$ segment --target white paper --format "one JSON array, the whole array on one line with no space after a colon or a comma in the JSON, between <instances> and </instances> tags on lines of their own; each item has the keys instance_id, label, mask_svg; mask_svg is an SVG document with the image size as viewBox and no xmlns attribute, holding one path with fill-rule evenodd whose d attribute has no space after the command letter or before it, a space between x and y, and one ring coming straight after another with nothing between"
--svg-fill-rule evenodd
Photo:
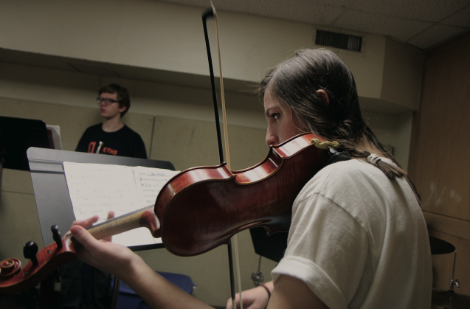
<instances>
[{"instance_id":1,"label":"white paper","mask_svg":"<svg viewBox=\"0 0 470 309\"><path fill-rule=\"evenodd\" d=\"M64 162L63 166L74 213L76 220L83 220L98 214L99 218L98 223L105 221L109 211L114 211L116 217L141 209L146 206L152 207L160 190L166 182L178 172L154 168L133 167L114 165ZM155 239L146 228L140 228L113 236L112 241L127 246L134 246L161 243L161 238Z\"/></svg>"}]
</instances>

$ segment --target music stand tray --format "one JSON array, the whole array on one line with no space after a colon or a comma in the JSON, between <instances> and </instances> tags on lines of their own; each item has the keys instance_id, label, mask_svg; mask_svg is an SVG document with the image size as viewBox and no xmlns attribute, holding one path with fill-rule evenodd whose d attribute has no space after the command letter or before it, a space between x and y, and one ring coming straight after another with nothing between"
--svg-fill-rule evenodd
<instances>
[{"instance_id":1,"label":"music stand tray","mask_svg":"<svg viewBox=\"0 0 470 309\"><path fill-rule=\"evenodd\" d=\"M97 154L40 148L30 147L27 152L33 187L43 241L45 246L53 242L52 234L50 229L52 225L58 225L61 235L65 235L72 223L75 219L63 168L63 162L110 164L133 166L141 166L175 170L173 164L168 161L153 160ZM133 250L144 250L156 248L162 248L164 244L153 244L149 245L129 247Z\"/></svg>"}]
</instances>

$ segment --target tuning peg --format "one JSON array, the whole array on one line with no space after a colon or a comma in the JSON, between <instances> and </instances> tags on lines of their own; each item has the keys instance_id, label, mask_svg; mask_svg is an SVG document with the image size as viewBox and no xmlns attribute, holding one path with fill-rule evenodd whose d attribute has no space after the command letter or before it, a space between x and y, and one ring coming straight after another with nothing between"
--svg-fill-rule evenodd
<instances>
[{"instance_id":1,"label":"tuning peg","mask_svg":"<svg viewBox=\"0 0 470 309\"><path fill-rule=\"evenodd\" d=\"M38 251L38 247L36 243L32 241L26 243L23 250L24 256L26 258L31 260L34 266L37 266L38 264L37 256L36 255Z\"/></svg>"},{"instance_id":2,"label":"tuning peg","mask_svg":"<svg viewBox=\"0 0 470 309\"><path fill-rule=\"evenodd\" d=\"M56 242L58 249L62 249L63 246L60 233L57 225L53 225L52 224L51 229L53 236L53 240Z\"/></svg>"}]
</instances>

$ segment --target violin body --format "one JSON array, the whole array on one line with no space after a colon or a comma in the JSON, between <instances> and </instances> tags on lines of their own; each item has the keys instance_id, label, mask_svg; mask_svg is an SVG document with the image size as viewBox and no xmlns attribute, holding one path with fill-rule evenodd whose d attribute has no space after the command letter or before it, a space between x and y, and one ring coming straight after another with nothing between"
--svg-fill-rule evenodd
<instances>
[{"instance_id":1,"label":"violin body","mask_svg":"<svg viewBox=\"0 0 470 309\"><path fill-rule=\"evenodd\" d=\"M208 251L222 244L227 244L232 236L241 231L252 227L263 226L269 234L281 231L288 231L291 220L291 208L296 197L302 188L326 163L329 156L327 151L316 147L310 142L314 138L323 139L310 133L297 136L279 145L272 146L266 159L253 167L239 171L229 171L225 164L212 167L199 167L186 170L172 178L161 190L156 200L154 211L160 222L160 233L166 249L178 256L194 256Z\"/></svg>"}]
</instances>

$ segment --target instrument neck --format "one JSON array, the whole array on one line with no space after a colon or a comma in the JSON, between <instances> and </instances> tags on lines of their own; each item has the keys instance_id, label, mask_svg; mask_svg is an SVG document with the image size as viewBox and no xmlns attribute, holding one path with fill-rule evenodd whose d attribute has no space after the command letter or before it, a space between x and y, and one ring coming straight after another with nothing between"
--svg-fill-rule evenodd
<instances>
[{"instance_id":1,"label":"instrument neck","mask_svg":"<svg viewBox=\"0 0 470 309\"><path fill-rule=\"evenodd\" d=\"M97 239L102 239L134 229L141 227L145 227L148 228L154 238L160 237L159 223L153 212L153 207L146 207L146 208L138 210L134 212L115 218L109 220L97 225L88 228L88 230L92 236L93 236Z\"/></svg>"}]
</instances>

